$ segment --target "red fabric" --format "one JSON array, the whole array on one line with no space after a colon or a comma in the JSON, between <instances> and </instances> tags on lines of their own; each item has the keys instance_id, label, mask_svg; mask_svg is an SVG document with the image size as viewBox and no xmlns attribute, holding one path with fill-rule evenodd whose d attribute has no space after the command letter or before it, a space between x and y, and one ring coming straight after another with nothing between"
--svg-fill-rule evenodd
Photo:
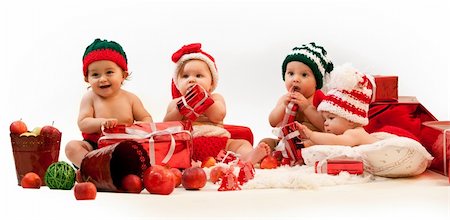
<instances>
[{"instance_id":1,"label":"red fabric","mask_svg":"<svg viewBox=\"0 0 450 220\"><path fill-rule=\"evenodd\" d=\"M97 143L99 139L101 136L101 134L99 133L92 133L90 134L86 133L82 133L82 135L85 141L86 140L87 140Z\"/></svg>"},{"instance_id":2,"label":"red fabric","mask_svg":"<svg viewBox=\"0 0 450 220\"><path fill-rule=\"evenodd\" d=\"M171 85L171 91L173 99L181 97L182 95L178 89L177 88L175 84L173 79L172 78Z\"/></svg>"},{"instance_id":3,"label":"red fabric","mask_svg":"<svg viewBox=\"0 0 450 220\"><path fill-rule=\"evenodd\" d=\"M400 104L381 104L371 105L368 115L369 119L369 124L363 128L369 133L381 131L382 128L386 126L391 126L387 128L394 134L401 136L405 136L405 133L409 137L413 135L416 141L420 135L421 124L422 122L420 115L418 112L418 105L414 104ZM400 129L394 129L391 127L396 127ZM404 131L408 131L408 134L406 133Z\"/></svg>"},{"instance_id":4,"label":"red fabric","mask_svg":"<svg viewBox=\"0 0 450 220\"><path fill-rule=\"evenodd\" d=\"M193 149L192 160L196 161L200 161L203 162L207 157L211 156L215 158L219 153L220 151L225 149L228 138L226 137L194 137L193 140Z\"/></svg>"},{"instance_id":5,"label":"red fabric","mask_svg":"<svg viewBox=\"0 0 450 220\"><path fill-rule=\"evenodd\" d=\"M223 125L224 129L226 129L229 133L230 131L231 137L229 138L234 139L243 139L249 141L251 145L253 145L254 139L253 134L250 128L244 126L232 125Z\"/></svg>"},{"instance_id":6,"label":"red fabric","mask_svg":"<svg viewBox=\"0 0 450 220\"><path fill-rule=\"evenodd\" d=\"M323 100L326 96L320 89L318 91L317 89L314 95L313 101L313 105L317 108L318 106Z\"/></svg>"}]
</instances>

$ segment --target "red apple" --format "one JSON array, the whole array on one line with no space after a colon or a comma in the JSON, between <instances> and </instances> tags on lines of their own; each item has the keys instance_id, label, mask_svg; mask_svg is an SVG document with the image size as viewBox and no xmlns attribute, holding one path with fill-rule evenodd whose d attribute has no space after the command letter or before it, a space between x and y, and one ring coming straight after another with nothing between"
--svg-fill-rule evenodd
<instances>
[{"instance_id":1,"label":"red apple","mask_svg":"<svg viewBox=\"0 0 450 220\"><path fill-rule=\"evenodd\" d=\"M168 195L173 192L174 188L175 188L174 175L170 169L166 167L159 165L153 165L146 170L144 171L143 180L144 186L149 193L154 194Z\"/></svg>"},{"instance_id":2,"label":"red apple","mask_svg":"<svg viewBox=\"0 0 450 220\"><path fill-rule=\"evenodd\" d=\"M202 162L201 167L206 167L208 168L214 166L216 163L216 161L214 157L210 156L208 157L203 161Z\"/></svg>"},{"instance_id":3,"label":"red apple","mask_svg":"<svg viewBox=\"0 0 450 220\"><path fill-rule=\"evenodd\" d=\"M56 128L52 126L48 125L43 127L42 126L40 133L41 135L49 137L59 135L61 132Z\"/></svg>"},{"instance_id":4,"label":"red apple","mask_svg":"<svg viewBox=\"0 0 450 220\"><path fill-rule=\"evenodd\" d=\"M264 158L263 159L260 164L260 168L263 169L273 169L277 167L278 163L277 159L274 157L270 155L269 155Z\"/></svg>"},{"instance_id":5,"label":"red apple","mask_svg":"<svg viewBox=\"0 0 450 220\"><path fill-rule=\"evenodd\" d=\"M185 189L190 190L197 190L204 187L206 185L207 177L205 172L202 168L198 167L191 167L184 170L182 177L182 184Z\"/></svg>"},{"instance_id":6,"label":"red apple","mask_svg":"<svg viewBox=\"0 0 450 220\"><path fill-rule=\"evenodd\" d=\"M21 186L24 188L34 188L39 189L42 183L40 176L33 172L29 172L25 174L21 181Z\"/></svg>"},{"instance_id":7,"label":"red apple","mask_svg":"<svg viewBox=\"0 0 450 220\"><path fill-rule=\"evenodd\" d=\"M80 183L85 182L83 179L83 178L79 169L77 170L76 171L76 182Z\"/></svg>"},{"instance_id":8,"label":"red apple","mask_svg":"<svg viewBox=\"0 0 450 220\"><path fill-rule=\"evenodd\" d=\"M174 175L174 179L175 187L179 187L177 186L181 185L182 173L178 168L170 168L170 169Z\"/></svg>"},{"instance_id":9,"label":"red apple","mask_svg":"<svg viewBox=\"0 0 450 220\"><path fill-rule=\"evenodd\" d=\"M216 183L217 182L222 178L225 173L226 169L220 166L215 166L217 167L212 168L210 172L210 180L212 183Z\"/></svg>"},{"instance_id":10,"label":"red apple","mask_svg":"<svg viewBox=\"0 0 450 220\"><path fill-rule=\"evenodd\" d=\"M96 198L97 190L96 186L91 182L84 182L80 183L77 183L74 188L74 193L76 200L93 200Z\"/></svg>"},{"instance_id":11,"label":"red apple","mask_svg":"<svg viewBox=\"0 0 450 220\"><path fill-rule=\"evenodd\" d=\"M19 121L15 121L11 123L10 128L10 132L14 134L20 134L24 133L28 131L28 129L26 125L22 120L17 120Z\"/></svg>"},{"instance_id":12,"label":"red apple","mask_svg":"<svg viewBox=\"0 0 450 220\"><path fill-rule=\"evenodd\" d=\"M132 174L127 174L122 180L122 189L126 191L126 192L135 193L140 193L143 189L143 184L141 179L139 176Z\"/></svg>"}]
</instances>

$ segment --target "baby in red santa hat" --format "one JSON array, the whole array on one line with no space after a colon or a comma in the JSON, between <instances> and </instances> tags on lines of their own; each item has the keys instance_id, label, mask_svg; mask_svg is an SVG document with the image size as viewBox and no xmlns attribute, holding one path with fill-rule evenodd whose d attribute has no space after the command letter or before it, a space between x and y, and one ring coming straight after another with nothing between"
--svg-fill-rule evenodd
<instances>
[{"instance_id":1,"label":"baby in red santa hat","mask_svg":"<svg viewBox=\"0 0 450 220\"><path fill-rule=\"evenodd\" d=\"M193 152L192 159L195 161L204 161L208 156L216 157L224 150L236 153L242 161L255 164L269 154L270 148L257 146L255 149L247 140L239 139L230 139L230 134L227 130L223 128L223 123L226 113L226 107L224 97L218 93L213 93L218 83L218 73L214 58L209 54L203 51L199 42L193 44L185 45L172 55L172 60L176 65L172 83L172 93L173 99L168 106L164 121L192 120L193 124ZM192 99L192 95L190 92L195 86L205 92L206 97L210 98L209 106L203 109L203 113L196 112L194 108L186 104L187 100ZM191 109L195 117L183 113L180 108L180 103L184 103L187 109Z\"/></svg>"}]
</instances>

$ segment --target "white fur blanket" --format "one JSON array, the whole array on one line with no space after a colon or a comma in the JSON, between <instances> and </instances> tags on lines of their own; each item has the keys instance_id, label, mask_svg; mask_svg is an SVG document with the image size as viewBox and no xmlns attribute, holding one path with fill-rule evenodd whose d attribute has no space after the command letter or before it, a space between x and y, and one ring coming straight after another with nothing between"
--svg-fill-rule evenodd
<instances>
[{"instance_id":1,"label":"white fur blanket","mask_svg":"<svg viewBox=\"0 0 450 220\"><path fill-rule=\"evenodd\" d=\"M414 140L385 133L374 133L381 141L372 144L355 147L330 145L318 145L303 149L302 154L306 165L290 167L288 166L282 166L275 169L255 169L255 178L243 185L242 189L292 188L295 189L314 189L323 186L331 186L347 184L358 184L389 179L388 177L408 177L418 175L424 172L433 158L420 143ZM342 172L338 175L319 174L314 172L314 166L316 162L321 163L326 159L342 158L361 159L364 164L364 173L361 175L352 175L347 172ZM208 178L211 168L205 168ZM239 169L235 169L234 172L237 177ZM225 164L217 164L217 166L229 166Z\"/></svg>"}]
</instances>

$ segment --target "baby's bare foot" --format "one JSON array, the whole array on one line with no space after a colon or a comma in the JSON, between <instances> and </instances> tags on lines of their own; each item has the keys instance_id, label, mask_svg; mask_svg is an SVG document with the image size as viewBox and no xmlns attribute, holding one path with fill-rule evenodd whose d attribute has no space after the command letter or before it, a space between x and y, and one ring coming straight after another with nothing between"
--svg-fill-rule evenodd
<instances>
[{"instance_id":1,"label":"baby's bare foot","mask_svg":"<svg viewBox=\"0 0 450 220\"><path fill-rule=\"evenodd\" d=\"M253 164L259 163L262 159L271 153L271 149L269 145L264 142L261 142L251 151L249 156L248 157L247 161L251 162Z\"/></svg>"}]
</instances>

